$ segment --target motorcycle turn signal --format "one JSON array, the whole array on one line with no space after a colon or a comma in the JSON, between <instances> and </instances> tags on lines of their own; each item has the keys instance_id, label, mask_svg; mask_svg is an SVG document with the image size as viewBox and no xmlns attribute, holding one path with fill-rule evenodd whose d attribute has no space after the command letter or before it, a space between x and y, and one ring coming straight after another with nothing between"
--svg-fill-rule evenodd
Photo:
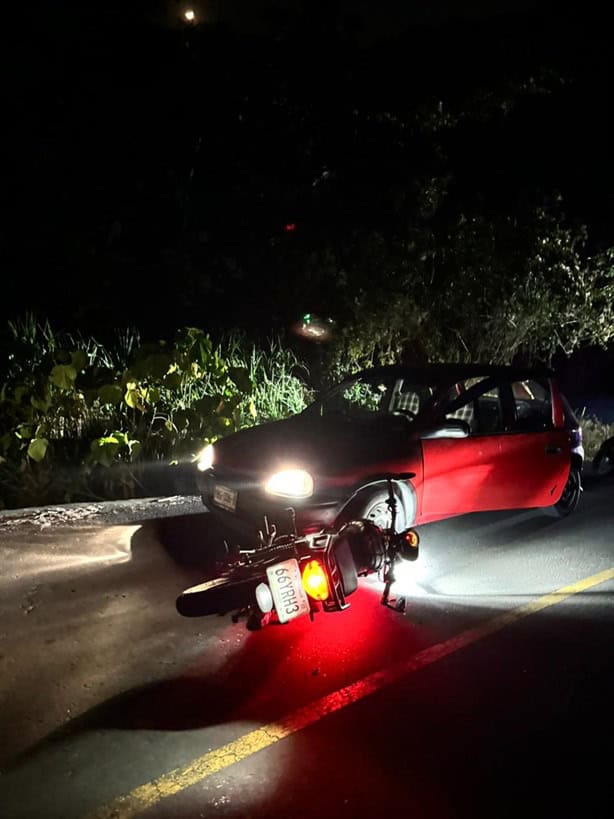
<instances>
[{"instance_id":1,"label":"motorcycle turn signal","mask_svg":"<svg viewBox=\"0 0 614 819\"><path fill-rule=\"evenodd\" d=\"M414 561L418 558L419 552L419 537L417 532L413 529L409 529L396 536L395 541L395 550L399 558L405 561Z\"/></svg>"}]
</instances>

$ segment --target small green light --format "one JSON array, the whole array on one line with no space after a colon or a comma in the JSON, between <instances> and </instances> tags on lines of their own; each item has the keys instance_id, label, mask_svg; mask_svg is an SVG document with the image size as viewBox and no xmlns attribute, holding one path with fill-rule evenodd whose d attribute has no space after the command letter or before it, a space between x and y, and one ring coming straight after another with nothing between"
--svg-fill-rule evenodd
<instances>
[{"instance_id":1,"label":"small green light","mask_svg":"<svg viewBox=\"0 0 614 819\"><path fill-rule=\"evenodd\" d=\"M312 314L308 313L304 315L303 320L304 322L309 323L311 322L311 315Z\"/></svg>"}]
</instances>

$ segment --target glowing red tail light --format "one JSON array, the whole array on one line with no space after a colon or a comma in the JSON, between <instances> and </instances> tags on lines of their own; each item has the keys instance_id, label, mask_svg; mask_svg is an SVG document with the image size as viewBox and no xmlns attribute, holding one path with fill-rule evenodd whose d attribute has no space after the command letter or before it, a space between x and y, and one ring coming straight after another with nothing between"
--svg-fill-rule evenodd
<instances>
[{"instance_id":1,"label":"glowing red tail light","mask_svg":"<svg viewBox=\"0 0 614 819\"><path fill-rule=\"evenodd\" d=\"M324 568L316 559L309 561L302 570L302 584L305 591L310 597L317 601L323 601L329 598L330 593L328 580L326 572Z\"/></svg>"}]
</instances>

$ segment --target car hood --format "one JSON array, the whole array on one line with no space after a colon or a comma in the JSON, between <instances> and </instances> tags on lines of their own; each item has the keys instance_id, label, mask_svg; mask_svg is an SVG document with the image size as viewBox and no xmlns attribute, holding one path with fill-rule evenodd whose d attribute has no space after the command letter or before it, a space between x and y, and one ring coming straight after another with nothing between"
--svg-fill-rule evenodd
<instances>
[{"instance_id":1,"label":"car hood","mask_svg":"<svg viewBox=\"0 0 614 819\"><path fill-rule=\"evenodd\" d=\"M215 464L222 468L226 467L252 473L269 472L282 468L295 467L308 469L313 475L328 476L342 475L350 472L363 474L368 472L371 466L381 467L407 457L417 447L417 435L406 418L393 416L376 416L366 421L348 420L341 418L326 418L302 414L289 419L269 423L241 431L215 443Z\"/></svg>"}]
</instances>

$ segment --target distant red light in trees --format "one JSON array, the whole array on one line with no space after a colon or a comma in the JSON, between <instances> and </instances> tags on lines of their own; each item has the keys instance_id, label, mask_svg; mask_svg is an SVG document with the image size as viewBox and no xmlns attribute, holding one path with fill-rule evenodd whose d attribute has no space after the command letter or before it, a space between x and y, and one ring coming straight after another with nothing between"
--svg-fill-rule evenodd
<instances>
[{"instance_id":1,"label":"distant red light in trees","mask_svg":"<svg viewBox=\"0 0 614 819\"><path fill-rule=\"evenodd\" d=\"M291 233L296 231L296 227L297 227L296 223L288 223L284 225L284 231L287 233Z\"/></svg>"}]
</instances>

